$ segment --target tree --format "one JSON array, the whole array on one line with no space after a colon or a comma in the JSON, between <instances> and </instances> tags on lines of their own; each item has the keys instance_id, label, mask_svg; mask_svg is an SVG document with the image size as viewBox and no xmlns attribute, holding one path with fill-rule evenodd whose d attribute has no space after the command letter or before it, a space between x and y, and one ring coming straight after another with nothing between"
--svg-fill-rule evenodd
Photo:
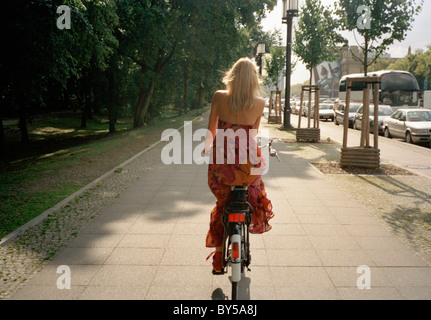
<instances>
[{"instance_id":1,"label":"tree","mask_svg":"<svg viewBox=\"0 0 431 320\"><path fill-rule=\"evenodd\" d=\"M80 42L79 45L83 48L83 54L86 58L81 70L81 81L80 91L83 103L83 109L81 123L81 127L86 127L87 116L91 118L92 109L94 98L94 92L95 81L101 81L96 76L99 72L104 72L108 69L111 58L118 44L115 34L115 30L118 25L118 17L114 0L106 0L102 1L92 0L86 0L81 2L83 2L85 9L81 9L81 15L87 24L86 28L80 32L78 38Z\"/></svg>"},{"instance_id":2,"label":"tree","mask_svg":"<svg viewBox=\"0 0 431 320\"><path fill-rule=\"evenodd\" d=\"M415 75L419 82L420 87L424 90L426 89L424 86L424 82L427 81L428 85L431 83L431 45L429 45L427 50L421 54L418 54L418 58L417 56L418 61L417 65L413 73Z\"/></svg>"},{"instance_id":3,"label":"tree","mask_svg":"<svg viewBox=\"0 0 431 320\"><path fill-rule=\"evenodd\" d=\"M399 0L395 1L391 0L359 0L355 1L347 0L339 0L336 4L336 14L339 18L339 22L342 28L359 34L363 39L363 43L358 43L364 55L363 59L355 57L357 60L361 61L364 67L365 75L367 74L369 66L391 45L396 41L400 41L404 40L409 30L411 30L414 18L422 9L423 0ZM374 58L369 63L370 52L375 52Z\"/></svg>"},{"instance_id":4,"label":"tree","mask_svg":"<svg viewBox=\"0 0 431 320\"><path fill-rule=\"evenodd\" d=\"M195 109L203 106L204 101L212 97L213 91L221 87L221 71L225 70L230 67L235 60L242 56L254 56L257 43L267 38L259 24L265 8L272 9L277 2L273 0L257 1L230 1L218 0L208 1L182 0L175 3L178 22L174 28L177 45L174 54L168 63L155 90L151 105L164 102L176 105L179 113L183 113L188 109Z\"/></svg>"},{"instance_id":5,"label":"tree","mask_svg":"<svg viewBox=\"0 0 431 320\"><path fill-rule=\"evenodd\" d=\"M120 22L120 29L124 31L120 35L120 45L123 54L130 58L140 68L141 76L139 82L138 96L133 108L134 122L134 127L140 127L144 125L144 121L153 95L156 84L164 70L167 64L174 54L177 43L175 36L175 28L179 22L178 19L176 1L154 0L151 1L147 0L140 1L130 0L125 0L118 3Z\"/></svg>"},{"instance_id":6,"label":"tree","mask_svg":"<svg viewBox=\"0 0 431 320\"><path fill-rule=\"evenodd\" d=\"M336 32L337 25L331 14L330 10L326 8L321 4L321 0L305 0L305 4L301 11L298 23L298 27L295 31L295 40L293 44L293 50L298 57L302 60L310 74L310 82L311 84L313 67L324 61L334 61L347 44L346 40Z\"/></svg>"},{"instance_id":7,"label":"tree","mask_svg":"<svg viewBox=\"0 0 431 320\"><path fill-rule=\"evenodd\" d=\"M185 44L187 48L187 61L190 65L191 69L185 69L191 76L191 84L194 94L192 109L202 106L205 93L212 97L212 91L220 85L221 71L230 67L233 62L242 56L254 56L257 44L264 34L259 24L263 16L265 9L272 9L277 2L273 0L258 1L243 0L231 1L215 0L201 3L190 0L191 16L188 40Z\"/></svg>"},{"instance_id":8,"label":"tree","mask_svg":"<svg viewBox=\"0 0 431 320\"><path fill-rule=\"evenodd\" d=\"M286 52L285 47L281 46L282 42L282 38L280 30L277 30L269 35L270 45L269 49L270 57L265 57L264 60L265 61L267 77L265 77L265 84L271 86L275 85L278 92L279 90L278 84L280 75L285 76Z\"/></svg>"},{"instance_id":9,"label":"tree","mask_svg":"<svg viewBox=\"0 0 431 320\"><path fill-rule=\"evenodd\" d=\"M369 65L368 70L369 71L371 72L372 71L387 70L391 64L395 63L397 59L395 58L386 58L378 57L380 58L375 59L373 63Z\"/></svg>"},{"instance_id":10,"label":"tree","mask_svg":"<svg viewBox=\"0 0 431 320\"><path fill-rule=\"evenodd\" d=\"M106 0L102 1L90 0L17 0L3 3L2 11L14 17L14 24L7 24L3 29L8 37L8 47L5 51L5 57L0 67L2 74L1 87L2 113L6 111L13 116L18 115L22 142L29 142L29 136L27 125L27 119L29 115L47 110L49 106L56 106L62 100L66 100L69 93L80 93L69 85L76 82L78 88L82 88L81 92L84 97L90 95L88 91L95 80L94 70L104 70L107 66L107 62L112 52L112 48L116 46L116 40L113 34L113 29L116 23L115 5L114 0ZM56 9L61 5L66 5L70 10L71 29L59 29L55 21L60 17Z\"/></svg>"},{"instance_id":11,"label":"tree","mask_svg":"<svg viewBox=\"0 0 431 320\"><path fill-rule=\"evenodd\" d=\"M28 141L27 119L29 115L47 111L51 108L65 107L70 97L79 97L79 105L84 107L80 125L86 126L87 116L93 112L108 112L110 132L115 132L115 120L121 113L133 114L135 127L141 126L147 121L161 113L161 107L169 103L177 104L182 101L183 109L202 106L204 100L212 95L212 91L220 86L221 71L226 70L240 56L253 56L256 45L265 36L259 25L266 10L271 10L276 4L277 0L213 0L209 1L181 0L18 0L2 2L2 12L14 17L14 23L3 20L4 42L8 44L0 69L2 76L0 80L0 118L6 116L19 116L22 141ZM55 23L60 15L56 10L60 5L70 9L71 28L62 29ZM3 129L0 125L0 146L4 141Z\"/></svg>"},{"instance_id":12,"label":"tree","mask_svg":"<svg viewBox=\"0 0 431 320\"><path fill-rule=\"evenodd\" d=\"M4 55L0 67L2 76L1 83L1 97L2 111L14 115L18 115L22 142L29 142L29 137L27 126L28 113L44 105L49 83L53 81L61 81L65 74L61 65L66 61L59 56L62 51L62 47L57 45L62 43L60 37L55 33L56 27L53 18L52 1L30 1L19 0L3 2L1 11L14 18L14 24L6 23L2 28L6 37L7 49L3 51Z\"/></svg>"},{"instance_id":13,"label":"tree","mask_svg":"<svg viewBox=\"0 0 431 320\"><path fill-rule=\"evenodd\" d=\"M279 79L280 75L285 76L285 64L286 60L285 49L284 47L272 47L270 50L270 57L265 57L266 71L268 75L265 79L265 83L271 86L275 86L277 91L279 91Z\"/></svg>"}]
</instances>

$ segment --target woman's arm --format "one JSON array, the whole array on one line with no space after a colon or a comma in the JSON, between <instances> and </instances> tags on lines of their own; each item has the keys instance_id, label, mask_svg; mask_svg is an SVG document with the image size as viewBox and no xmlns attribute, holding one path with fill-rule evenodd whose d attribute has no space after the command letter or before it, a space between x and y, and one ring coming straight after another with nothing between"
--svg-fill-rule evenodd
<instances>
[{"instance_id":1,"label":"woman's arm","mask_svg":"<svg viewBox=\"0 0 431 320\"><path fill-rule=\"evenodd\" d=\"M218 119L217 104L218 106L218 93L216 92L213 97L212 101L211 108L208 125L208 128L206 136L204 153L206 153L211 149L214 139L217 127Z\"/></svg>"}]
</instances>

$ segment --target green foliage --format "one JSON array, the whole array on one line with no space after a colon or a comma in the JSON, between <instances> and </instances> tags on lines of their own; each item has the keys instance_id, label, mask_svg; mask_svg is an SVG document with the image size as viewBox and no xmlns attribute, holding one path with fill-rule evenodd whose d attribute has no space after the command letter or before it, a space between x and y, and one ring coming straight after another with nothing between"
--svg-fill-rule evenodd
<instances>
[{"instance_id":1,"label":"green foliage","mask_svg":"<svg viewBox=\"0 0 431 320\"><path fill-rule=\"evenodd\" d=\"M284 71L286 63L286 54L285 47L281 47L282 40L280 32L276 32L272 34L273 38L273 43L269 50L270 52L270 57L264 57L266 67L267 77L265 77L265 84L272 86L275 85L277 90L279 90L278 85L278 80L281 75L285 75Z\"/></svg>"},{"instance_id":2,"label":"green foliage","mask_svg":"<svg viewBox=\"0 0 431 320\"><path fill-rule=\"evenodd\" d=\"M424 90L426 88L423 88L424 80L427 80L430 85L431 81L431 45L427 47L429 49L425 52L423 52L419 51L415 53L416 61L417 59L417 64L414 69L412 73L416 76L422 89Z\"/></svg>"},{"instance_id":3,"label":"green foliage","mask_svg":"<svg viewBox=\"0 0 431 320\"><path fill-rule=\"evenodd\" d=\"M337 28L336 22L333 18L330 11L322 5L320 0L306 0L305 4L301 10L297 30L295 30L295 41L293 45L293 50L297 56L301 59L311 74L313 67L324 61L330 61L335 60L337 56L348 43L342 36L335 32Z\"/></svg>"},{"instance_id":4,"label":"green foliage","mask_svg":"<svg viewBox=\"0 0 431 320\"><path fill-rule=\"evenodd\" d=\"M405 39L408 31L411 30L415 16L422 10L423 0L359 0L355 1L347 0L339 0L336 4L336 13L339 18L339 23L344 30L352 31L358 34L364 39L364 43L359 44L364 54L364 58L362 62L367 72L367 67L373 63L388 47L397 41L401 41ZM364 15L369 15L370 25L367 27L362 24ZM375 52L375 57L369 64L367 60L370 52ZM361 5L367 8L367 13L364 11L358 13L358 9Z\"/></svg>"},{"instance_id":5,"label":"green foliage","mask_svg":"<svg viewBox=\"0 0 431 320\"><path fill-rule=\"evenodd\" d=\"M29 115L55 109L65 108L71 98L77 98L77 110L83 110L82 127L91 113L109 113L111 125L120 115L131 114L135 116L135 126L140 126L161 114L161 108L168 104L176 105L180 112L199 107L212 96L212 91L220 87L221 71L225 70L240 56L253 56L258 42L267 37L259 24L266 10L271 10L276 4L276 0L214 0L208 1L180 0L17 0L3 2L2 11L16 18L13 24L5 24L4 31L10 44L5 52L5 58L0 65L1 72L5 75L0 81L1 116L20 116L23 139L27 136L26 119ZM60 15L56 9L61 5L67 5L71 11L71 29L58 29L56 23Z\"/></svg>"}]
</instances>

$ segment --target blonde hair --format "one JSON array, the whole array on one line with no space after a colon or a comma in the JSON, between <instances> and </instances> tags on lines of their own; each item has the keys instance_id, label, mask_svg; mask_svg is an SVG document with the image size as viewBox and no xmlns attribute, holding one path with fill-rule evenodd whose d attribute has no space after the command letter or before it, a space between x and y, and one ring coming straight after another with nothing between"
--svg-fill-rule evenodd
<instances>
[{"instance_id":1,"label":"blonde hair","mask_svg":"<svg viewBox=\"0 0 431 320\"><path fill-rule=\"evenodd\" d=\"M261 86L258 75L256 66L254 62L248 58L240 58L232 67L231 69L227 71L223 79L223 83L227 86L226 87L230 101L230 109L232 113L236 114L244 110L253 108L255 100L261 93Z\"/></svg>"}]
</instances>

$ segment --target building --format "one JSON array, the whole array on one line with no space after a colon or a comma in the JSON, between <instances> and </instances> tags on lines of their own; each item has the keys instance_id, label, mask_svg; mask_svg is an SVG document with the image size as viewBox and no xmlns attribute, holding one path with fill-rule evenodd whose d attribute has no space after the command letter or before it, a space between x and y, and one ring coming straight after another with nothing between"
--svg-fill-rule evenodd
<instances>
[{"instance_id":1,"label":"building","mask_svg":"<svg viewBox=\"0 0 431 320\"><path fill-rule=\"evenodd\" d=\"M341 68L342 68L341 77L348 74L363 73L364 73L364 67L362 62L354 58L354 56L363 59L364 57L363 53L360 50L358 46L351 46L344 51L340 60ZM368 64L372 58L372 54L368 59Z\"/></svg>"}]
</instances>

